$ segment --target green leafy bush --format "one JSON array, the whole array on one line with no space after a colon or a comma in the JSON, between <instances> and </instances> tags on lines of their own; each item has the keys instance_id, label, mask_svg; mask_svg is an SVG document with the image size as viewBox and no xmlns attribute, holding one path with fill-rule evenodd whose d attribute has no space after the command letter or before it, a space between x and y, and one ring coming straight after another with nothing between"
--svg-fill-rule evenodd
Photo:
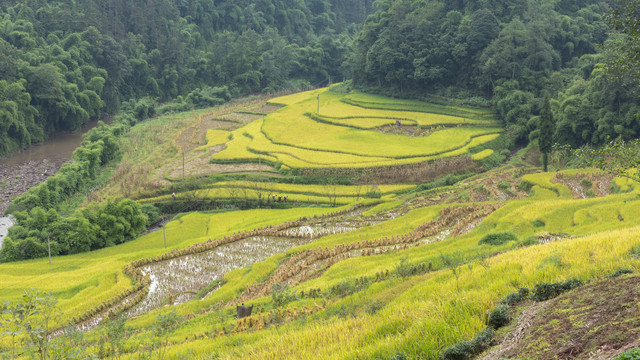
<instances>
[{"instance_id":1,"label":"green leafy bush","mask_svg":"<svg viewBox=\"0 0 640 360\"><path fill-rule=\"evenodd\" d=\"M640 349L633 349L625 352L619 356L614 359L615 360L640 360Z\"/></svg>"},{"instance_id":2,"label":"green leafy bush","mask_svg":"<svg viewBox=\"0 0 640 360\"><path fill-rule=\"evenodd\" d=\"M592 182L585 178L584 178L580 180L580 185L585 188L591 188L592 186Z\"/></svg>"},{"instance_id":3,"label":"green leafy bush","mask_svg":"<svg viewBox=\"0 0 640 360\"><path fill-rule=\"evenodd\" d=\"M486 244L496 246L502 245L507 243L511 241L516 241L518 240L517 236L513 233L508 231L504 231L502 232L497 232L488 234L481 238L478 245Z\"/></svg>"},{"instance_id":4,"label":"green leafy bush","mask_svg":"<svg viewBox=\"0 0 640 360\"><path fill-rule=\"evenodd\" d=\"M522 302L528 298L530 294L530 290L526 287L522 287L516 292L511 293L507 295L503 301L502 301L504 304L511 305Z\"/></svg>"},{"instance_id":5,"label":"green leafy bush","mask_svg":"<svg viewBox=\"0 0 640 360\"><path fill-rule=\"evenodd\" d=\"M526 181L522 181L516 186L519 190L527 192L531 191L533 184Z\"/></svg>"},{"instance_id":6,"label":"green leafy bush","mask_svg":"<svg viewBox=\"0 0 640 360\"><path fill-rule=\"evenodd\" d=\"M536 245L540 243L537 237L535 236L530 236L525 239L521 241L518 245L518 246L523 247L529 246Z\"/></svg>"},{"instance_id":7,"label":"green leafy bush","mask_svg":"<svg viewBox=\"0 0 640 360\"><path fill-rule=\"evenodd\" d=\"M621 276L621 275L633 273L633 270L632 270L628 268L619 268L613 273L607 276L607 278L613 278Z\"/></svg>"},{"instance_id":8,"label":"green leafy bush","mask_svg":"<svg viewBox=\"0 0 640 360\"><path fill-rule=\"evenodd\" d=\"M540 283L535 285L531 299L535 301L544 301L556 297L562 293L583 285L583 281L576 279L571 279L564 282L548 283Z\"/></svg>"},{"instance_id":9,"label":"green leafy bush","mask_svg":"<svg viewBox=\"0 0 640 360\"><path fill-rule=\"evenodd\" d=\"M499 188L503 190L507 190L511 188L511 184L509 182L503 181L498 185L498 189Z\"/></svg>"},{"instance_id":10,"label":"green leafy bush","mask_svg":"<svg viewBox=\"0 0 640 360\"><path fill-rule=\"evenodd\" d=\"M465 360L470 359L488 348L495 334L494 328L487 328L480 333L480 334L470 341L464 341L457 343L452 346L445 349L440 357L444 360Z\"/></svg>"},{"instance_id":11,"label":"green leafy bush","mask_svg":"<svg viewBox=\"0 0 640 360\"><path fill-rule=\"evenodd\" d=\"M503 304L498 306L489 314L488 323L489 326L495 329L497 329L506 325L510 322L511 318L509 312L509 306Z\"/></svg>"},{"instance_id":12,"label":"green leafy bush","mask_svg":"<svg viewBox=\"0 0 640 360\"><path fill-rule=\"evenodd\" d=\"M533 221L532 220L532 225L535 227L543 227L545 226L545 222L541 221L543 220L537 219Z\"/></svg>"}]
</instances>

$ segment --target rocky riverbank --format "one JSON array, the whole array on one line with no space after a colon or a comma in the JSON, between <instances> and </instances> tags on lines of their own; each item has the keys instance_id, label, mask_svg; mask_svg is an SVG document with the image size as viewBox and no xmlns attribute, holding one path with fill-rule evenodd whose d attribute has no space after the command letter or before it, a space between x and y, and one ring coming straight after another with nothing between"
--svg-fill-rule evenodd
<instances>
[{"instance_id":1,"label":"rocky riverbank","mask_svg":"<svg viewBox=\"0 0 640 360\"><path fill-rule=\"evenodd\" d=\"M64 161L59 161L53 162L48 160L30 161L22 164L12 165L4 165L2 159L0 159L0 215L4 214L6 209L10 203L12 198L27 191L31 187L45 181L47 177L56 173Z\"/></svg>"}]
</instances>

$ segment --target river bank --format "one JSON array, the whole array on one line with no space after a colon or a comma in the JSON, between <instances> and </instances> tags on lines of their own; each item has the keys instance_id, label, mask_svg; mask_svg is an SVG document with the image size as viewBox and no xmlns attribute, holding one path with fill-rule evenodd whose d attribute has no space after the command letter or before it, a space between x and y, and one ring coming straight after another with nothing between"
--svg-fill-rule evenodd
<instances>
[{"instance_id":1,"label":"river bank","mask_svg":"<svg viewBox=\"0 0 640 360\"><path fill-rule=\"evenodd\" d=\"M30 161L26 163L10 165L11 166L0 165L0 215L3 215L8 206L11 202L12 198L23 193L32 187L45 181L47 177L56 173L65 161L59 160L53 162L47 159L43 159L38 161Z\"/></svg>"},{"instance_id":2,"label":"river bank","mask_svg":"<svg viewBox=\"0 0 640 360\"><path fill-rule=\"evenodd\" d=\"M0 217L4 214L11 198L21 194L30 188L46 180L46 178L56 173L63 164L71 159L73 152L82 142L82 135L99 124L96 120L87 124L79 131L71 133L67 132L56 133L43 143L31 146L8 157L0 157Z\"/></svg>"}]
</instances>

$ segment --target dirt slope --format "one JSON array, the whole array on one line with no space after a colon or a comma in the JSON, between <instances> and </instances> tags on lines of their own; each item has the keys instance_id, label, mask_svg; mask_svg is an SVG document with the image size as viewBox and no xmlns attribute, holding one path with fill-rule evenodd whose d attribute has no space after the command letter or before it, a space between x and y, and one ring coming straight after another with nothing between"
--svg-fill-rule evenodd
<instances>
[{"instance_id":1,"label":"dirt slope","mask_svg":"<svg viewBox=\"0 0 640 360\"><path fill-rule=\"evenodd\" d=\"M626 351L640 346L640 275L625 275L618 277L596 281L545 302L530 304L526 307L507 333L499 340L499 344L479 358L483 360L497 359L612 359Z\"/></svg>"}]
</instances>

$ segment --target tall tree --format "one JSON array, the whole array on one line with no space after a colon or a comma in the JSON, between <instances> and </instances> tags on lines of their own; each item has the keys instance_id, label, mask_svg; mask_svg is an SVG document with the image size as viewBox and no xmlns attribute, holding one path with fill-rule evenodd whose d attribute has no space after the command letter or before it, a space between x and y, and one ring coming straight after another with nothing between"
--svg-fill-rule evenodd
<instances>
[{"instance_id":1,"label":"tall tree","mask_svg":"<svg viewBox=\"0 0 640 360\"><path fill-rule=\"evenodd\" d=\"M553 142L554 126L553 117L550 106L550 101L549 96L550 95L546 94L544 100L543 106L540 115L540 123L539 128L540 132L538 142L539 148L543 155L543 161L544 171L546 172L548 168L548 154L551 150Z\"/></svg>"}]
</instances>

